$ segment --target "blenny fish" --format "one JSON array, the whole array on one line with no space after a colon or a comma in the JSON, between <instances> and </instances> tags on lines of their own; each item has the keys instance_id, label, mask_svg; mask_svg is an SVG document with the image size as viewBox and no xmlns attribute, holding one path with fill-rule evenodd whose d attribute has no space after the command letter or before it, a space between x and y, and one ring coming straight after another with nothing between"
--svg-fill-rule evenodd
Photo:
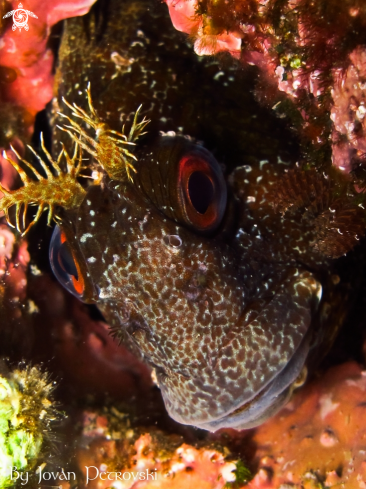
<instances>
[{"instance_id":1,"label":"blenny fish","mask_svg":"<svg viewBox=\"0 0 366 489\"><path fill-rule=\"evenodd\" d=\"M365 232L364 202L347 178L331 168L320 173L313 167L303 166L286 123L255 102L251 89L255 71L244 71L228 55L221 58L198 58L183 35L172 29L166 6L153 1L100 2L87 17L66 22L56 75L58 96L53 103L54 153L60 156L55 160L42 144L45 156L36 155L43 169L38 171L23 158L27 171L14 161L25 186L5 193L0 206L20 232L27 232L45 209L57 221L50 247L50 262L57 279L80 300L97 304L114 332L152 367L169 414L178 422L213 431L223 427L244 428L256 426L275 413L306 378L306 372L329 347L344 319L350 289L337 271L338 259L351 251ZM38 205L38 212L29 222L28 205ZM7 211L15 205L15 219Z\"/></svg>"}]
</instances>

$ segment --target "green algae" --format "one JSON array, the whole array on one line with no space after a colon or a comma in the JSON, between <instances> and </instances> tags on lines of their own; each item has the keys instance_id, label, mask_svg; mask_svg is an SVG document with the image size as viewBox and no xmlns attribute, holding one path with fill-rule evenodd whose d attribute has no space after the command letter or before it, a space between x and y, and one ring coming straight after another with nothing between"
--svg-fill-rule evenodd
<instances>
[{"instance_id":1,"label":"green algae","mask_svg":"<svg viewBox=\"0 0 366 489\"><path fill-rule=\"evenodd\" d=\"M28 470L35 466L42 449L45 435L49 430L51 421L55 419L55 412L50 397L53 387L48 378L47 374L42 373L37 367L29 367L15 370L6 375L2 374L0 378L0 489L12 486L15 481L12 475L12 471L23 471Z\"/></svg>"}]
</instances>

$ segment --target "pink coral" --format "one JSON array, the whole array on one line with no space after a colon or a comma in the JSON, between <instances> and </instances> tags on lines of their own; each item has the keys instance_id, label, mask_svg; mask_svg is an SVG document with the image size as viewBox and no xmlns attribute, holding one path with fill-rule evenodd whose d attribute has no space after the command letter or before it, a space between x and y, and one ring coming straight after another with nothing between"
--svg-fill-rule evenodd
<instances>
[{"instance_id":1,"label":"pink coral","mask_svg":"<svg viewBox=\"0 0 366 489\"><path fill-rule=\"evenodd\" d=\"M43 0L29 0L23 7L37 14L38 19L29 18L29 31L15 29L14 32L11 27L12 18L4 21L9 23L9 27L0 40L0 66L12 68L16 74L16 78L13 82L6 85L3 96L6 100L26 108L30 113L34 114L43 109L53 96L53 77L52 73L53 57L51 50L46 48L51 26L57 22L68 17L85 14L96 0L87 0L76 2L72 0L62 0L50 2ZM16 9L19 1L13 1L10 9Z\"/></svg>"},{"instance_id":2,"label":"pink coral","mask_svg":"<svg viewBox=\"0 0 366 489\"><path fill-rule=\"evenodd\" d=\"M196 0L165 0L168 6L171 19L174 26L177 30L188 33L195 38L194 49L198 55L212 55L221 51L228 51L236 57L240 57L241 39L240 34L232 32L217 34L210 32L209 27L204 25L202 17L196 15L195 11L197 7Z\"/></svg>"},{"instance_id":3,"label":"pink coral","mask_svg":"<svg viewBox=\"0 0 366 489\"><path fill-rule=\"evenodd\" d=\"M211 55L221 51L229 51L233 56L238 57L240 56L241 39L233 33L223 34L217 35L205 34L204 28L200 26L197 33L198 37L195 41L194 46L195 52L199 55Z\"/></svg>"},{"instance_id":4,"label":"pink coral","mask_svg":"<svg viewBox=\"0 0 366 489\"><path fill-rule=\"evenodd\" d=\"M352 159L359 157L363 157L366 153L365 120L366 110L366 49L359 47L351 53L350 58L351 63L346 72L336 74L337 83L335 85L332 92L334 103L331 113L331 118L334 123L334 128L332 138L334 143L333 150L333 163L342 170L350 171L351 167Z\"/></svg>"}]
</instances>

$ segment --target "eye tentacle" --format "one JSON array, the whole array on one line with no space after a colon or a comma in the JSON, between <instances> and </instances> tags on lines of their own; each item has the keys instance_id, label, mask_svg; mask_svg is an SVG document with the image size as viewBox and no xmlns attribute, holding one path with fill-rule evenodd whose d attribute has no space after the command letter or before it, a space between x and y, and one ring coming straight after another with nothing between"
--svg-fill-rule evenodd
<instances>
[{"instance_id":1,"label":"eye tentacle","mask_svg":"<svg viewBox=\"0 0 366 489\"><path fill-rule=\"evenodd\" d=\"M95 110L92 102L91 91L91 86L90 82L88 82L87 91L86 89L87 94L88 104L90 111L92 114L94 118L98 118L97 112Z\"/></svg>"},{"instance_id":2,"label":"eye tentacle","mask_svg":"<svg viewBox=\"0 0 366 489\"><path fill-rule=\"evenodd\" d=\"M57 125L58 128L63 131L67 133L71 138L80 148L84 149L90 154L95 157L97 157L98 153L88 146L84 141L79 138L72 132L68 129L66 128L70 126L64 126L64 127ZM80 128L81 129L79 134L83 137L91 144L95 147L96 147L95 141L87 135L85 134L84 136L82 129Z\"/></svg>"},{"instance_id":3,"label":"eye tentacle","mask_svg":"<svg viewBox=\"0 0 366 489\"><path fill-rule=\"evenodd\" d=\"M105 133L109 133L114 134L118 136L119 138L112 138L111 136L111 138L124 144L133 144L135 143L128 143L126 135L120 132L111 129L107 129L106 128ZM120 141L120 138L124 139L124 141Z\"/></svg>"},{"instance_id":4,"label":"eye tentacle","mask_svg":"<svg viewBox=\"0 0 366 489\"><path fill-rule=\"evenodd\" d=\"M86 192L77 180L82 166L81 146L76 145L73 157L69 156L64 146L55 162L45 147L42 134L41 139L41 146L54 172L54 174L39 155L29 146L30 150L37 158L46 174L46 178L41 175L30 163L25 160L12 148L17 157L35 175L36 179L30 178L17 162L12 159L4 152L4 157L18 172L24 185L15 191L6 190L0 183L0 191L4 194L0 201L0 210L4 211L6 220L10 226L15 228L24 236L39 219L44 210L48 208L48 225L55 216L55 206L61 206L67 209L78 208L85 196ZM29 204L38 206L37 214L26 228L26 216ZM11 221L9 215L9 209L15 205L15 227ZM62 156L66 158L67 172L62 172L60 164Z\"/></svg>"},{"instance_id":5,"label":"eye tentacle","mask_svg":"<svg viewBox=\"0 0 366 489\"><path fill-rule=\"evenodd\" d=\"M22 181L24 182L29 178L27 174L20 166L16 161L8 159L8 158L6 154L4 150L3 155L3 157L8 160L17 171L20 176ZM14 153L18 159L18 160L23 162L28 169L35 175L37 179L40 179L42 176L38 173L36 169L31 166L27 161L23 159L12 145L10 145L10 148Z\"/></svg>"},{"instance_id":6,"label":"eye tentacle","mask_svg":"<svg viewBox=\"0 0 366 489\"><path fill-rule=\"evenodd\" d=\"M26 227L26 215L28 208L28 204L26 204L28 203L24 204L23 212L22 223L22 228L25 229Z\"/></svg>"},{"instance_id":7,"label":"eye tentacle","mask_svg":"<svg viewBox=\"0 0 366 489\"><path fill-rule=\"evenodd\" d=\"M122 127L122 133L112 129L100 118L94 107L91 94L91 86L89 82L86 92L90 115L76 104L71 105L65 98L62 99L66 106L70 109L72 117L80 119L94 130L97 138L93 139L76 121L64 114L60 113L58 114L67 120L71 125L57 126L62 130L68 133L72 139L95 158L110 178L121 181L125 181L127 175L128 180L132 182L132 172L137 173L132 160L136 160L136 156L124 146L135 146L137 139L146 133L144 130L149 121L145 117L138 123L139 114L142 106L140 105L136 112L128 135L125 134L125 126Z\"/></svg>"},{"instance_id":8,"label":"eye tentacle","mask_svg":"<svg viewBox=\"0 0 366 489\"><path fill-rule=\"evenodd\" d=\"M21 203L17 203L16 206L16 225L17 229L20 229L20 217L21 207Z\"/></svg>"},{"instance_id":9,"label":"eye tentacle","mask_svg":"<svg viewBox=\"0 0 366 489\"><path fill-rule=\"evenodd\" d=\"M54 161L49 153L45 147L44 143L43 132L41 135L41 147L46 156L48 160L59 175L61 172L61 170L58 164ZM30 145L26 145L35 156L38 160L48 179L52 178L53 174L45 163L42 159L35 151ZM38 173L34 172L39 180L42 176ZM31 171L34 171L33 167Z\"/></svg>"},{"instance_id":10,"label":"eye tentacle","mask_svg":"<svg viewBox=\"0 0 366 489\"><path fill-rule=\"evenodd\" d=\"M150 121L144 117L141 122L137 122L137 119L140 111L142 107L142 105L140 105L137 110L135 114L128 138L128 141L134 141L136 140L143 135L147 133L147 131L143 132L146 126ZM124 130L124 125L123 127L123 132Z\"/></svg>"}]
</instances>

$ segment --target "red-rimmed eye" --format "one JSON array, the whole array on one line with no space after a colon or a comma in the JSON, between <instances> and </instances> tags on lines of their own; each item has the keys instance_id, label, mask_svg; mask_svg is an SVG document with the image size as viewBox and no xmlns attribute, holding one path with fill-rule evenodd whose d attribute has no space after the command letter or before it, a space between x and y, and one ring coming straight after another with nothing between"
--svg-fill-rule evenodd
<instances>
[{"instance_id":1,"label":"red-rimmed eye","mask_svg":"<svg viewBox=\"0 0 366 489\"><path fill-rule=\"evenodd\" d=\"M180 202L187 221L194 228L201 231L210 231L216 228L220 223L226 208L227 195L226 186L221 170L217 162L210 153L202 148L197 148L182 157L179 162L178 183L180 190Z\"/></svg>"},{"instance_id":2,"label":"red-rimmed eye","mask_svg":"<svg viewBox=\"0 0 366 489\"><path fill-rule=\"evenodd\" d=\"M137 172L134 178L135 185L164 215L178 223L200 233L211 233L217 229L222 221L227 206L227 191L226 182L221 168L219 164L210 152L201 146L194 143L186 137L180 136L163 136L156 143L152 151L139 158Z\"/></svg>"},{"instance_id":3,"label":"red-rimmed eye","mask_svg":"<svg viewBox=\"0 0 366 489\"><path fill-rule=\"evenodd\" d=\"M56 277L63 286L76 297L80 299L84 292L84 281L78 264L67 242L66 236L59 226L56 226L53 233L50 245L49 256L52 270Z\"/></svg>"}]
</instances>

